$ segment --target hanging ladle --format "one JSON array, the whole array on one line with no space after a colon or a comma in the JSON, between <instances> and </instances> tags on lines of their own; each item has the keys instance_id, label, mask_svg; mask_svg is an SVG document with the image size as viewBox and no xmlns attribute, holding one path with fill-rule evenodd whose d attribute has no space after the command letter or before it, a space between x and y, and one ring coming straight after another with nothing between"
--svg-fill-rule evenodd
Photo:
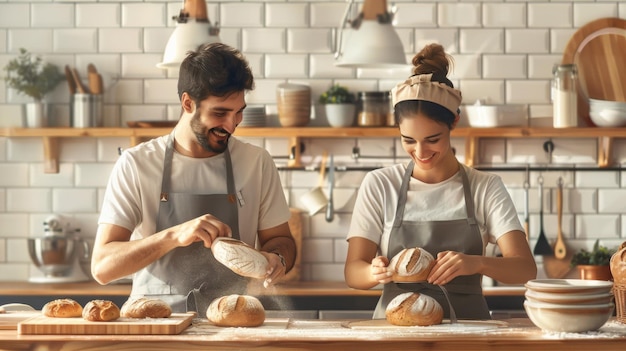
<instances>
[{"instance_id":1,"label":"hanging ladle","mask_svg":"<svg viewBox=\"0 0 626 351\"><path fill-rule=\"evenodd\" d=\"M554 254L556 258L561 259L565 258L567 254L567 251L563 236L562 229L562 221L563 199L563 181L560 176L557 183L557 223L558 227L557 234L557 240L554 246Z\"/></svg>"}]
</instances>

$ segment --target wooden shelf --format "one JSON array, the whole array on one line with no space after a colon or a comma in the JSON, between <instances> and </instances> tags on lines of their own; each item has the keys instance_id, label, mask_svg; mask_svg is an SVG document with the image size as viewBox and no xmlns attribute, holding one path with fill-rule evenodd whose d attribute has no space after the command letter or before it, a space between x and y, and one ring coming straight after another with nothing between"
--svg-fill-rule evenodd
<instances>
[{"instance_id":1,"label":"wooden shelf","mask_svg":"<svg viewBox=\"0 0 626 351\"><path fill-rule=\"evenodd\" d=\"M598 138L598 165L603 168L610 165L612 156L613 140L617 138L626 138L626 128L542 128L520 127L505 127L503 128L458 128L452 131L452 137L462 137L466 139L466 150L465 159L468 166L476 165L478 144L481 138ZM58 140L63 138L80 137L129 137L131 145L135 145L145 140L164 135L170 132L172 128L61 128L6 128L0 129L0 137L42 137L44 142L45 168L45 173L58 173ZM350 137L355 138L378 137L399 137L398 129L394 127L353 127L343 128L321 127L265 127L261 128L241 127L236 130L235 135L244 137L283 138L289 138L289 149L296 151L288 166L293 167L300 167L300 138L337 138Z\"/></svg>"}]
</instances>

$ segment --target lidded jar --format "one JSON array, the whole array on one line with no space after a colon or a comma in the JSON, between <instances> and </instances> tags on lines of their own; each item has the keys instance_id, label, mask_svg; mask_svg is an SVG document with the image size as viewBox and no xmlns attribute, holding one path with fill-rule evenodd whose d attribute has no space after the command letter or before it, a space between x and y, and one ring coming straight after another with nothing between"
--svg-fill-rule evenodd
<instances>
[{"instance_id":1,"label":"lidded jar","mask_svg":"<svg viewBox=\"0 0 626 351\"><path fill-rule=\"evenodd\" d=\"M553 68L553 78L551 91L553 106L553 126L557 128L577 127L578 123L577 102L577 94L578 74L576 64L556 64Z\"/></svg>"},{"instance_id":2,"label":"lidded jar","mask_svg":"<svg viewBox=\"0 0 626 351\"><path fill-rule=\"evenodd\" d=\"M373 91L369 92L359 92L357 98L357 124L360 126L372 127L379 126L384 126L388 123L390 111L390 96L389 92Z\"/></svg>"}]
</instances>

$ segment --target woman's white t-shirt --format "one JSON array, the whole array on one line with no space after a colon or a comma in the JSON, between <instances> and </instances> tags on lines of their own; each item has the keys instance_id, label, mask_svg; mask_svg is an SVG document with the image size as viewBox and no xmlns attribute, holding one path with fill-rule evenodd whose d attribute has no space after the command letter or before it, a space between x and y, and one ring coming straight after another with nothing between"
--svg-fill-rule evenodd
<instances>
[{"instance_id":1,"label":"woman's white t-shirt","mask_svg":"<svg viewBox=\"0 0 626 351\"><path fill-rule=\"evenodd\" d=\"M358 237L369 239L379 246L380 254L387 256L388 239L396 212L399 191L406 168L404 163L371 171L364 178L358 193L347 238ZM513 203L502 181L498 176L476 170L461 164L467 174L475 208L475 214L483 240L483 252L488 243L495 243L505 233L516 230L524 231ZM403 219L411 221L437 221L467 218L461 173L457 172L454 176L439 183L428 184L411 177Z\"/></svg>"}]
</instances>

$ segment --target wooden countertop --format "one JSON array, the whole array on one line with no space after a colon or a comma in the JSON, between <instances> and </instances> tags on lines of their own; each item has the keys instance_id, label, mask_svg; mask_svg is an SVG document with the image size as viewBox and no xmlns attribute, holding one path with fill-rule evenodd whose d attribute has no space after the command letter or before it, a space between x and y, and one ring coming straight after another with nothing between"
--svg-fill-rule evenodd
<instances>
[{"instance_id":1,"label":"wooden countertop","mask_svg":"<svg viewBox=\"0 0 626 351\"><path fill-rule=\"evenodd\" d=\"M131 284L117 284L101 285L95 282L57 283L35 283L23 282L0 282L0 295L40 296L65 295L83 296L94 295L119 296L129 296L131 289ZM303 281L276 285L268 289L261 288L260 286L251 288L249 293L255 295L314 296L380 296L381 289L360 290L349 288L344 282L308 281ZM515 286L509 287L490 287L482 289L485 296L522 296L526 288Z\"/></svg>"},{"instance_id":2,"label":"wooden countertop","mask_svg":"<svg viewBox=\"0 0 626 351\"><path fill-rule=\"evenodd\" d=\"M101 350L240 350L244 349L267 350L333 350L352 351L375 350L413 350L417 349L440 350L505 350L510 351L535 349L556 351L597 350L623 350L626 343L626 325L611 320L598 331L586 333L545 333L533 325L527 318L501 320L499 326L489 329L452 328L429 331L408 327L397 327L381 329L351 329L348 324L357 320L290 320L281 328L207 328L195 323L178 335L18 335L17 330L0 330L0 343L3 349L18 350Z\"/></svg>"}]
</instances>

